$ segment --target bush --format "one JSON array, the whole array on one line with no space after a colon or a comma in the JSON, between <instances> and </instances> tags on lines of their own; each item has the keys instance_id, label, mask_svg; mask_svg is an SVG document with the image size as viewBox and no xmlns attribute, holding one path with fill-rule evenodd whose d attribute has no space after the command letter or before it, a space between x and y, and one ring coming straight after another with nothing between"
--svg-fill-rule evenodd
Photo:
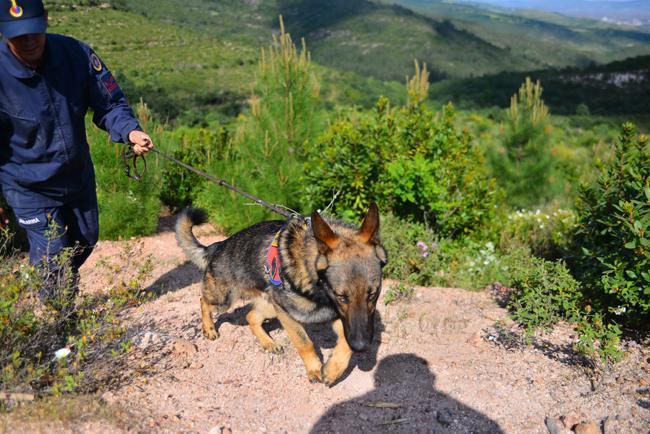
<instances>
[{"instance_id":1,"label":"bush","mask_svg":"<svg viewBox=\"0 0 650 434\"><path fill-rule=\"evenodd\" d=\"M601 167L598 181L595 186L582 188L576 205L577 219L573 248L569 252L577 274L586 287L586 295L594 311L600 313L606 319L614 319L633 325L647 325L650 314L650 155L647 137L638 135L634 126L628 123L623 126L621 136L616 148L616 157Z\"/></svg>"},{"instance_id":2,"label":"bush","mask_svg":"<svg viewBox=\"0 0 650 434\"><path fill-rule=\"evenodd\" d=\"M130 349L130 343L123 339L125 329L118 318L119 312L126 306L134 306L146 298L141 285L152 269L152 258L143 258L142 250L128 248L120 257L121 265L114 268L113 277L119 283L109 287L104 295L75 294L73 275L69 260L74 251L67 250L53 260L57 267L57 279L50 280L54 295L43 304L37 297L43 283L43 271L26 265L19 255L9 253L0 263L0 390L9 393L31 393L37 396L52 395L76 391L96 391L102 381L111 382L108 378L125 374L119 370L126 367L122 365L116 370L118 358ZM0 234L0 251L6 251L10 241L10 232L4 229ZM11 409L4 400L0 405L0 411Z\"/></svg>"},{"instance_id":3,"label":"bush","mask_svg":"<svg viewBox=\"0 0 650 434\"><path fill-rule=\"evenodd\" d=\"M161 184L160 161L156 156L150 154L146 157L148 166L145 178L138 182L125 176L122 155L122 151L126 145L119 143L113 143L105 132L87 122L87 128L88 140L91 145L91 153L95 168L99 209L100 239L108 239L129 238L133 236L151 235L157 227L160 210L159 192ZM156 145L160 144L160 126L149 119L150 113L146 105L141 101L135 108L143 128L151 134Z\"/></svg>"},{"instance_id":4,"label":"bush","mask_svg":"<svg viewBox=\"0 0 650 434\"><path fill-rule=\"evenodd\" d=\"M221 126L214 126L210 128L193 128L181 127L165 138L170 143L176 143L176 149L173 153L173 157L197 169L205 171L207 166L211 165L214 159L224 160L230 158L232 143L229 131ZM194 173L176 164L168 163L162 174L163 181L160 193L162 203L175 210L194 204L205 185L206 180Z\"/></svg>"},{"instance_id":5,"label":"bush","mask_svg":"<svg viewBox=\"0 0 650 434\"><path fill-rule=\"evenodd\" d=\"M262 51L253 93L250 100L250 112L238 118L232 144L232 153L225 159L215 159L207 166L208 172L268 202L281 204L299 212L303 210L303 202L299 193L304 155L304 143L314 135L321 131L322 120L319 96L319 87L304 41L301 52L297 49L289 34L285 33L281 22L281 34L268 49ZM208 209L213 220L228 231L239 229L275 215L265 208L250 205L247 201L234 193L209 183L197 198L200 205Z\"/></svg>"},{"instance_id":6,"label":"bush","mask_svg":"<svg viewBox=\"0 0 650 434\"><path fill-rule=\"evenodd\" d=\"M559 259L566 250L573 229L575 225L575 214L570 210L559 209L543 212L539 210L533 211L522 210L509 214L501 232L499 246L502 251L509 251L515 248L523 247L528 249L536 256L548 259Z\"/></svg>"},{"instance_id":7,"label":"bush","mask_svg":"<svg viewBox=\"0 0 650 434\"><path fill-rule=\"evenodd\" d=\"M506 199L508 204L518 209L543 204L553 197L552 173L555 161L552 155L549 144L548 121L548 109L541 98L542 94L542 88L540 83L533 84L528 77L517 93L512 97L502 146L491 150L489 154L493 174L507 193Z\"/></svg>"},{"instance_id":8,"label":"bush","mask_svg":"<svg viewBox=\"0 0 650 434\"><path fill-rule=\"evenodd\" d=\"M522 324L527 331L533 331L539 328L548 329L562 319L573 321L577 319L577 314L581 297L579 282L574 279L563 262L552 262L529 255L522 254L516 255L511 254L510 275L511 275L509 285L515 288L508 302L508 306L512 313L513 319Z\"/></svg>"},{"instance_id":9,"label":"bush","mask_svg":"<svg viewBox=\"0 0 650 434\"><path fill-rule=\"evenodd\" d=\"M471 144L469 135L457 131L454 125L454 110L450 104L435 116L422 104L413 104L397 109L390 108L388 100L381 98L370 115L362 115L358 121L350 118L334 123L310 148L305 171L304 192L313 207L325 206L336 195L333 212L345 218L356 219L361 217L372 200L378 201L381 209L402 218L425 223L440 237L457 237L483 230L494 218L496 195L494 183L486 174L480 150Z\"/></svg>"}]
</instances>

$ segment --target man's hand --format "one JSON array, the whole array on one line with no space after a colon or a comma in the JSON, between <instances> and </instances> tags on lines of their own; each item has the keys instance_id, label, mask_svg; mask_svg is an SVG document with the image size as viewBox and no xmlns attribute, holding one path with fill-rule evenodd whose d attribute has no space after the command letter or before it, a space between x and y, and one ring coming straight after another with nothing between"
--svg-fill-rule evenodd
<instances>
[{"instance_id":1,"label":"man's hand","mask_svg":"<svg viewBox=\"0 0 650 434\"><path fill-rule=\"evenodd\" d=\"M150 151L154 146L153 142L149 135L141 131L135 130L129 133L129 140L133 145L133 150L136 155L143 155Z\"/></svg>"}]
</instances>

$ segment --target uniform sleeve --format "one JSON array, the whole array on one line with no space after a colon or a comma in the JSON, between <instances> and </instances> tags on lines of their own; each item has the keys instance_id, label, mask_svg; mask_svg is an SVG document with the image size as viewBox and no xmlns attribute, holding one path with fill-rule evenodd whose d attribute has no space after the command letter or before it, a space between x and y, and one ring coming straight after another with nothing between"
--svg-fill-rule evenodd
<instances>
[{"instance_id":1,"label":"uniform sleeve","mask_svg":"<svg viewBox=\"0 0 650 434\"><path fill-rule=\"evenodd\" d=\"M142 130L121 89L111 72L91 48L84 45L84 51L88 57L87 61L90 78L88 91L89 103L94 112L93 121L98 127L108 132L114 142L129 143L128 134L134 130Z\"/></svg>"}]
</instances>

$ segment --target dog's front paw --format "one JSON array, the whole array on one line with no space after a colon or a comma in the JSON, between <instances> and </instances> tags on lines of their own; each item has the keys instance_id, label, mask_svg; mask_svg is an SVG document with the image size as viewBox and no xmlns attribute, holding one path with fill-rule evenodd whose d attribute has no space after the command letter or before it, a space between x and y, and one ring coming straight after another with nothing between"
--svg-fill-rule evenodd
<instances>
[{"instance_id":1,"label":"dog's front paw","mask_svg":"<svg viewBox=\"0 0 650 434\"><path fill-rule=\"evenodd\" d=\"M203 334L205 338L211 340L215 340L219 337L219 333L215 330L214 329L210 330L203 329Z\"/></svg>"},{"instance_id":2,"label":"dog's front paw","mask_svg":"<svg viewBox=\"0 0 650 434\"><path fill-rule=\"evenodd\" d=\"M331 359L322 367L322 381L326 386L332 387L338 380L344 372L348 365L347 363L342 363L339 361Z\"/></svg>"},{"instance_id":3,"label":"dog's front paw","mask_svg":"<svg viewBox=\"0 0 650 434\"><path fill-rule=\"evenodd\" d=\"M274 354L282 354L284 351L284 347L281 345L275 342L270 342L262 345L263 349L268 352Z\"/></svg>"},{"instance_id":4,"label":"dog's front paw","mask_svg":"<svg viewBox=\"0 0 650 434\"><path fill-rule=\"evenodd\" d=\"M319 383L323 381L322 378L322 368L319 366L318 368L312 369L307 371L307 375L310 382L311 383Z\"/></svg>"}]
</instances>

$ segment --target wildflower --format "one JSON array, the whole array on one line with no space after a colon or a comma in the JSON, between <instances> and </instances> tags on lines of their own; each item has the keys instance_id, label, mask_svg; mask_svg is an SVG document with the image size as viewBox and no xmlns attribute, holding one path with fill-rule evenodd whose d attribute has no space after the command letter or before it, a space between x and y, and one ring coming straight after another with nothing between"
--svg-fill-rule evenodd
<instances>
[{"instance_id":1,"label":"wildflower","mask_svg":"<svg viewBox=\"0 0 650 434\"><path fill-rule=\"evenodd\" d=\"M429 256L429 251L428 253L429 248L427 244L422 241L418 241L417 244L417 246L421 249L422 253L421 256L426 258L427 257Z\"/></svg>"},{"instance_id":2,"label":"wildflower","mask_svg":"<svg viewBox=\"0 0 650 434\"><path fill-rule=\"evenodd\" d=\"M59 360L63 359L68 356L71 352L71 351L69 348L65 347L56 351L55 354L54 360Z\"/></svg>"}]
</instances>

